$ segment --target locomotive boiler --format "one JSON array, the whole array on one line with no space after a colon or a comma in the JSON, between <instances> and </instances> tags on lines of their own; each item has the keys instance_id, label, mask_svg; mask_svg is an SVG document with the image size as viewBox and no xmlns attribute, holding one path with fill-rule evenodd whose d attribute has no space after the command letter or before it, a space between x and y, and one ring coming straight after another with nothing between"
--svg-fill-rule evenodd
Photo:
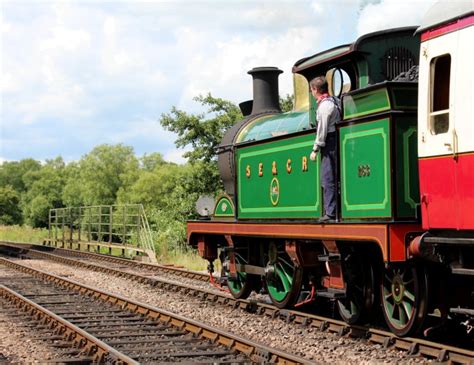
<instances>
[{"instance_id":1,"label":"locomotive boiler","mask_svg":"<svg viewBox=\"0 0 474 365\"><path fill-rule=\"evenodd\" d=\"M222 263L222 274L234 298L246 298L253 290L266 292L277 307L282 308L309 303L323 306L325 302L334 303L342 319L351 324L368 322L373 311L380 308L390 330L401 337L423 329L428 317L441 321L456 317L469 329L474 323L474 141L472 73L473 6L470 1L455 6L445 3L434 6L426 16L421 26L390 29L364 35L351 44L342 45L299 60L293 65L295 103L292 112L281 113L278 103L278 76L282 71L274 67L256 67L248 72L253 78L253 100L240 104L245 118L228 130L218 149L218 164L226 191L216 201L211 220L188 221L188 240L210 264L219 257ZM309 91L309 79L324 74L328 81L330 94L340 98L342 107L342 120L337 126L337 157L338 209L337 222L319 223L318 218L324 216L320 181L320 160L309 160L315 136L315 111L318 105Z\"/></svg>"}]
</instances>

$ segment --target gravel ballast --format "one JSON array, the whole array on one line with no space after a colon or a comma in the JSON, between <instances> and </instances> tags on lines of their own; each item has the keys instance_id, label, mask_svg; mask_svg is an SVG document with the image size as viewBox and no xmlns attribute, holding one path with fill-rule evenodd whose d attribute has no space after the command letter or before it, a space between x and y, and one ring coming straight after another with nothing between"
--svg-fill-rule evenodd
<instances>
[{"instance_id":1,"label":"gravel ballast","mask_svg":"<svg viewBox=\"0 0 474 365\"><path fill-rule=\"evenodd\" d=\"M166 291L143 284L105 274L43 260L24 260L20 262L34 268L44 270L95 287L170 311L234 333L240 336L258 341L268 346L309 359L316 362L339 364L409 364L430 363L426 359L416 356L409 356L406 352L393 349L386 349L382 346L369 343L361 339L354 339L346 337L340 337L334 333L322 332L313 328L305 328L295 324L287 323L279 319L273 319L248 313L241 310L223 306L179 293ZM0 346L4 346L2 338Z\"/></svg>"},{"instance_id":2,"label":"gravel ballast","mask_svg":"<svg viewBox=\"0 0 474 365\"><path fill-rule=\"evenodd\" d=\"M51 342L43 341L37 337L39 333L36 333L29 328L30 322L27 316L10 316L9 312L15 312L16 309L0 299L0 364L12 364L43 363L48 360L51 360L63 357L61 350L56 347L50 346ZM0 276L3 278L24 276L22 274L0 266Z\"/></svg>"}]
</instances>

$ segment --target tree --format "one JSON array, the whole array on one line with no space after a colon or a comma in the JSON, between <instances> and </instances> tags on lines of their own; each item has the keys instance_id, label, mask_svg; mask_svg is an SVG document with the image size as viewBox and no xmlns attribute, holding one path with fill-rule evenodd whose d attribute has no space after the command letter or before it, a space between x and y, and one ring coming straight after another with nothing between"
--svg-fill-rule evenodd
<instances>
[{"instance_id":1,"label":"tree","mask_svg":"<svg viewBox=\"0 0 474 365\"><path fill-rule=\"evenodd\" d=\"M84 204L82 192L83 186L80 174L80 167L78 162L70 162L66 167L64 172L65 178L65 185L62 194L62 199L64 206L71 207L76 207L83 206Z\"/></svg>"},{"instance_id":2,"label":"tree","mask_svg":"<svg viewBox=\"0 0 474 365\"><path fill-rule=\"evenodd\" d=\"M196 192L207 194L213 194L217 191L222 189L222 185L217 166L216 159L216 148L220 143L225 133L230 127L243 118L238 106L229 101L214 97L209 93L205 96L201 95L193 99L198 102L203 106L207 108L207 112L199 114L189 114L174 107L169 114L162 114L160 122L164 128L179 135L175 142L176 147L184 147L190 145L193 149L183 155L193 165L197 165L197 167L191 169L195 180L200 180L199 184L195 185L189 193Z\"/></svg>"},{"instance_id":3,"label":"tree","mask_svg":"<svg viewBox=\"0 0 474 365\"><path fill-rule=\"evenodd\" d=\"M64 174L65 164L61 157L51 160L47 160L44 166L38 171L30 171L25 174L23 178L27 191L22 196L22 206L24 221L34 227L46 227L48 224L49 209L62 207L62 194L65 181Z\"/></svg>"},{"instance_id":4,"label":"tree","mask_svg":"<svg viewBox=\"0 0 474 365\"><path fill-rule=\"evenodd\" d=\"M85 205L108 205L115 204L119 190L125 190L129 188L138 177L139 163L135 155L132 147L121 145L123 144L111 145L104 144L96 147L79 161L79 175L80 187L74 186L76 184L70 181L71 186L67 187L68 191L80 190L81 202Z\"/></svg>"},{"instance_id":5,"label":"tree","mask_svg":"<svg viewBox=\"0 0 474 365\"><path fill-rule=\"evenodd\" d=\"M41 169L41 164L37 161L33 159L30 158L19 161L3 162L0 166L0 187L5 187L8 185L12 187L16 191L19 193L22 193L26 191L26 187L23 178L26 173L34 171L37 171Z\"/></svg>"},{"instance_id":6,"label":"tree","mask_svg":"<svg viewBox=\"0 0 474 365\"><path fill-rule=\"evenodd\" d=\"M173 184L169 184L162 201L148 209L151 227L156 231L159 242L167 242L167 249L174 250L182 248L186 241L186 219L196 218L195 207L195 203L202 192L202 188L194 177L203 175L199 175L194 169L204 162L197 162L193 164L190 163L183 166L177 166L173 175Z\"/></svg>"},{"instance_id":7,"label":"tree","mask_svg":"<svg viewBox=\"0 0 474 365\"><path fill-rule=\"evenodd\" d=\"M25 175L41 170L41 164L37 161L30 158L19 161L3 162L0 166L0 224L19 224L23 221L21 204L22 198L27 189L25 182Z\"/></svg>"},{"instance_id":8,"label":"tree","mask_svg":"<svg viewBox=\"0 0 474 365\"><path fill-rule=\"evenodd\" d=\"M21 224L22 220L22 213L20 205L20 195L11 185L7 185L0 188L0 224L10 225L11 224Z\"/></svg>"},{"instance_id":9,"label":"tree","mask_svg":"<svg viewBox=\"0 0 474 365\"><path fill-rule=\"evenodd\" d=\"M163 159L163 155L160 153L157 152L149 154L144 154L144 155L140 160L140 166L145 170L150 172L161 166L165 165L167 162Z\"/></svg>"},{"instance_id":10,"label":"tree","mask_svg":"<svg viewBox=\"0 0 474 365\"><path fill-rule=\"evenodd\" d=\"M216 157L215 149L221 141L226 130L243 118L239 108L231 102L218 98L214 98L210 93L205 96L201 95L192 99L198 102L203 106L208 108L207 113L193 115L180 110L173 106L170 114L162 114L160 122L164 128L179 135L175 142L177 147L184 147L190 145L194 148L192 151L186 152L183 156L188 159L192 163L199 161L209 162L215 161Z\"/></svg>"},{"instance_id":11,"label":"tree","mask_svg":"<svg viewBox=\"0 0 474 365\"><path fill-rule=\"evenodd\" d=\"M180 176L183 174L186 167L168 163L164 163L160 166L157 166L153 171L141 170L135 182L126 190L121 190L118 195L118 203L122 204L127 203L137 203L144 204L145 208L167 209L169 205L170 196L172 192L179 184Z\"/></svg>"},{"instance_id":12,"label":"tree","mask_svg":"<svg viewBox=\"0 0 474 365\"><path fill-rule=\"evenodd\" d=\"M294 96L289 94L288 94L283 98L280 97L280 105L282 112L288 112L293 110L294 102Z\"/></svg>"}]
</instances>

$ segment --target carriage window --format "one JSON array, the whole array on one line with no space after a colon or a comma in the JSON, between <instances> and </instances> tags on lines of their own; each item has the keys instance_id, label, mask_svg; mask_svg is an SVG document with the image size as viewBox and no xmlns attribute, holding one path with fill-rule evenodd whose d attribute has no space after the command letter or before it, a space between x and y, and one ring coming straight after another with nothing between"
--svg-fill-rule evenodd
<instances>
[{"instance_id":1,"label":"carriage window","mask_svg":"<svg viewBox=\"0 0 474 365\"><path fill-rule=\"evenodd\" d=\"M448 132L449 128L449 103L450 77L451 55L443 55L432 60L430 68L431 70L431 92L430 115L430 130L432 134L439 134Z\"/></svg>"}]
</instances>

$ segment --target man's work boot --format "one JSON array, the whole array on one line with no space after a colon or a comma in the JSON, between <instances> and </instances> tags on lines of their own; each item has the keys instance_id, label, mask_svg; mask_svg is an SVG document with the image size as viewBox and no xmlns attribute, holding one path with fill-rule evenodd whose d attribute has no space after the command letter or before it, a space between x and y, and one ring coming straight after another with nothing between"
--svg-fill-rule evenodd
<instances>
[{"instance_id":1,"label":"man's work boot","mask_svg":"<svg viewBox=\"0 0 474 365\"><path fill-rule=\"evenodd\" d=\"M324 216L319 219L319 222L323 223L333 221L335 220L335 216L324 215Z\"/></svg>"}]
</instances>

